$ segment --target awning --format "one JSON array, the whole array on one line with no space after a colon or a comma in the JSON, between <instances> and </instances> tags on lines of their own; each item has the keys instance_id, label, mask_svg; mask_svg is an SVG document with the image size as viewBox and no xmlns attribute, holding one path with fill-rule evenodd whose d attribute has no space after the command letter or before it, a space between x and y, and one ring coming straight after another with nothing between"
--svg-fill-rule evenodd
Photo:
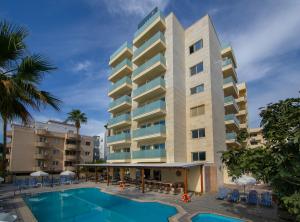
<instances>
[{"instance_id":1,"label":"awning","mask_svg":"<svg viewBox=\"0 0 300 222\"><path fill-rule=\"evenodd\" d=\"M118 167L127 168L191 168L199 166L202 166L206 163L202 162L184 163L180 162L176 162L174 163L114 163L92 164L78 164L78 166L95 167L107 167L120 168Z\"/></svg>"}]
</instances>

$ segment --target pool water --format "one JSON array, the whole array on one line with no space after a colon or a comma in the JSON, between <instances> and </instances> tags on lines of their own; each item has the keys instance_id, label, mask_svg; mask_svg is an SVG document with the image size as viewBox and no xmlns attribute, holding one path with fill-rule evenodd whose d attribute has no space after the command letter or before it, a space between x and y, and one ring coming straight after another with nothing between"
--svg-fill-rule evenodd
<instances>
[{"instance_id":1,"label":"pool water","mask_svg":"<svg viewBox=\"0 0 300 222\"><path fill-rule=\"evenodd\" d=\"M243 220L238 219L230 217L223 216L215 214L205 213L201 213L199 214L198 214L192 218L192 222L243 222Z\"/></svg>"},{"instance_id":2,"label":"pool water","mask_svg":"<svg viewBox=\"0 0 300 222\"><path fill-rule=\"evenodd\" d=\"M24 199L34 215L39 222L63 222L75 222L79 221L90 222L97 222L101 221L106 222L134 222L138 221L153 222L168 221L168 218L176 214L177 212L176 208L174 207L158 203L150 202L139 202L101 192L98 188L81 188L79 189L72 189L61 192L54 192L44 193L29 197Z\"/></svg>"}]
</instances>

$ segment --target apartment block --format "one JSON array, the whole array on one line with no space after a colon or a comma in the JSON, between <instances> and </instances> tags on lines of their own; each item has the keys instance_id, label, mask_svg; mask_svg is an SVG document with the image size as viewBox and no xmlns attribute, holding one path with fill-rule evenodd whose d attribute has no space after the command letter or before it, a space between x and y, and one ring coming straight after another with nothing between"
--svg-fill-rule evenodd
<instances>
[{"instance_id":1,"label":"apartment block","mask_svg":"<svg viewBox=\"0 0 300 222\"><path fill-rule=\"evenodd\" d=\"M75 171L76 169L75 164L92 162L93 158L93 137L85 136L80 135L80 150L77 150L77 135L75 134L76 130L75 126L70 124L49 120L47 123L37 122L31 125L22 126L13 123L11 131L7 132L10 139L8 146L7 158L9 171L15 174L27 173L39 170L51 172L59 172L67 170Z\"/></svg>"},{"instance_id":2,"label":"apartment block","mask_svg":"<svg viewBox=\"0 0 300 222\"><path fill-rule=\"evenodd\" d=\"M209 16L205 16L185 29L172 12L166 17L156 8L139 23L132 41L125 43L111 55L109 62L111 72L108 78L111 83L108 94L111 99L108 111L111 115L108 124L109 134L107 141L110 151L107 162L114 163L130 163L134 164L145 163L184 163L199 162L204 164L203 173L194 172L190 174L190 180L205 173L205 186L212 190L223 184L223 168L220 158L220 152L232 146L240 146L236 140L237 134L241 128L239 119L244 122L247 129L247 107L238 100L247 94L245 84L238 84L235 58L231 46L222 48L215 29ZM167 172L161 171L161 178L168 178Z\"/></svg>"},{"instance_id":3,"label":"apartment block","mask_svg":"<svg viewBox=\"0 0 300 222\"><path fill-rule=\"evenodd\" d=\"M253 148L265 146L266 141L265 140L263 136L262 128L250 128L249 131L249 135L248 146L251 148Z\"/></svg>"},{"instance_id":4,"label":"apartment block","mask_svg":"<svg viewBox=\"0 0 300 222\"><path fill-rule=\"evenodd\" d=\"M97 136L93 136L94 146L93 155L93 159L94 161L101 160L105 160L107 156L107 153L106 148L107 150L106 142L105 138L106 139L105 135L101 135Z\"/></svg>"}]
</instances>

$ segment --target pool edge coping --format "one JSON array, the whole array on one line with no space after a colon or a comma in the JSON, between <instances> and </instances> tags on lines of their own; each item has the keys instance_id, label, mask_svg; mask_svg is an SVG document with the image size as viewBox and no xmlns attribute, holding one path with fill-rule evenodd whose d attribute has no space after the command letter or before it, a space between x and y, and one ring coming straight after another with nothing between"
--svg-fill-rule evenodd
<instances>
[{"instance_id":1,"label":"pool edge coping","mask_svg":"<svg viewBox=\"0 0 300 222\"><path fill-rule=\"evenodd\" d=\"M188 218L187 218L189 222L192 222L192 218L197 215L200 214L213 214L225 217L230 217L234 219L243 220L245 222L253 222L252 220L240 218L235 216L226 215L226 214L217 213L212 211L207 210L205 211L200 211L202 210L198 211L188 216Z\"/></svg>"}]
</instances>

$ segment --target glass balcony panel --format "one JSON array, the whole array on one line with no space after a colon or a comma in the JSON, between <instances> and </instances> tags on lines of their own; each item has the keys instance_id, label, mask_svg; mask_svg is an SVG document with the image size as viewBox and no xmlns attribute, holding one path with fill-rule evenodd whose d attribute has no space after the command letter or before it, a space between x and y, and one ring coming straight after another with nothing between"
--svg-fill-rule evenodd
<instances>
[{"instance_id":1,"label":"glass balcony panel","mask_svg":"<svg viewBox=\"0 0 300 222\"><path fill-rule=\"evenodd\" d=\"M228 77L223 79L223 84L232 83L236 83L236 82L232 76L230 76Z\"/></svg>"},{"instance_id":2,"label":"glass balcony panel","mask_svg":"<svg viewBox=\"0 0 300 222\"><path fill-rule=\"evenodd\" d=\"M166 157L166 150L164 149L151 149L149 150L145 150L133 151L132 155L133 159L142 159L155 158L159 158Z\"/></svg>"},{"instance_id":3,"label":"glass balcony panel","mask_svg":"<svg viewBox=\"0 0 300 222\"><path fill-rule=\"evenodd\" d=\"M109 125L114 125L121 122L126 121L130 121L131 119L131 118L130 114L123 114L121 115L120 115L116 117L109 119L108 124Z\"/></svg>"},{"instance_id":4,"label":"glass balcony panel","mask_svg":"<svg viewBox=\"0 0 300 222\"><path fill-rule=\"evenodd\" d=\"M229 133L226 133L226 139L229 140L236 140L237 138L237 134L233 132Z\"/></svg>"},{"instance_id":5,"label":"glass balcony panel","mask_svg":"<svg viewBox=\"0 0 300 222\"><path fill-rule=\"evenodd\" d=\"M158 62L160 62L165 65L166 65L166 61L164 56L160 53L150 59L146 62L137 68L133 71L132 76L134 77L138 75L142 72L147 69L153 65Z\"/></svg>"},{"instance_id":6,"label":"glass balcony panel","mask_svg":"<svg viewBox=\"0 0 300 222\"><path fill-rule=\"evenodd\" d=\"M131 78L130 78L127 76L124 77L115 83L110 86L109 91L110 92L111 92L125 83L129 84L131 85L132 83Z\"/></svg>"},{"instance_id":7,"label":"glass balcony panel","mask_svg":"<svg viewBox=\"0 0 300 222\"><path fill-rule=\"evenodd\" d=\"M127 42L125 42L122 46L115 51L110 57L110 61L111 61L122 51L126 48L133 50L132 49L132 44Z\"/></svg>"},{"instance_id":8,"label":"glass balcony panel","mask_svg":"<svg viewBox=\"0 0 300 222\"><path fill-rule=\"evenodd\" d=\"M123 61L119 63L116 67L112 68L110 76L111 76L113 75L126 65L132 68L132 62L128 59L124 59Z\"/></svg>"},{"instance_id":9,"label":"glass balcony panel","mask_svg":"<svg viewBox=\"0 0 300 222\"><path fill-rule=\"evenodd\" d=\"M225 105L227 103L235 103L235 98L232 96L228 96L224 98L224 101Z\"/></svg>"},{"instance_id":10,"label":"glass balcony panel","mask_svg":"<svg viewBox=\"0 0 300 222\"><path fill-rule=\"evenodd\" d=\"M157 109L160 109L165 110L166 105L164 101L159 100L154 102L153 102L146 105L142 107L136 108L138 109L133 110L132 115L134 117L145 114L146 113L152 112L153 111Z\"/></svg>"},{"instance_id":11,"label":"glass balcony panel","mask_svg":"<svg viewBox=\"0 0 300 222\"><path fill-rule=\"evenodd\" d=\"M130 97L126 95L124 96L123 96L117 99L112 101L111 103L110 101L109 108L110 109L111 109L125 102L132 104L131 103L131 97Z\"/></svg>"},{"instance_id":12,"label":"glass balcony panel","mask_svg":"<svg viewBox=\"0 0 300 222\"><path fill-rule=\"evenodd\" d=\"M116 141L130 140L131 138L131 137L130 133L123 133L119 134L107 137L107 143L118 142Z\"/></svg>"},{"instance_id":13,"label":"glass balcony panel","mask_svg":"<svg viewBox=\"0 0 300 222\"><path fill-rule=\"evenodd\" d=\"M132 96L133 97L140 95L158 86L166 87L165 86L165 80L160 77L159 77L139 87L133 91Z\"/></svg>"},{"instance_id":14,"label":"glass balcony panel","mask_svg":"<svg viewBox=\"0 0 300 222\"><path fill-rule=\"evenodd\" d=\"M233 65L233 63L231 59L229 58L227 58L222 61L222 65L223 67L228 65L231 64Z\"/></svg>"},{"instance_id":15,"label":"glass balcony panel","mask_svg":"<svg viewBox=\"0 0 300 222\"><path fill-rule=\"evenodd\" d=\"M234 121L238 126L239 124L239 120L237 118L234 114L227 114L229 115L225 115L224 118L225 121Z\"/></svg>"},{"instance_id":16,"label":"glass balcony panel","mask_svg":"<svg viewBox=\"0 0 300 222\"><path fill-rule=\"evenodd\" d=\"M166 132L166 129L164 125L154 125L154 126L143 128L138 129L133 131L133 138L135 138L147 136L155 134L164 133Z\"/></svg>"},{"instance_id":17,"label":"glass balcony panel","mask_svg":"<svg viewBox=\"0 0 300 222\"><path fill-rule=\"evenodd\" d=\"M129 152L116 152L114 153L110 153L108 156L108 160L120 160L127 159L131 159L131 153Z\"/></svg>"}]
</instances>

